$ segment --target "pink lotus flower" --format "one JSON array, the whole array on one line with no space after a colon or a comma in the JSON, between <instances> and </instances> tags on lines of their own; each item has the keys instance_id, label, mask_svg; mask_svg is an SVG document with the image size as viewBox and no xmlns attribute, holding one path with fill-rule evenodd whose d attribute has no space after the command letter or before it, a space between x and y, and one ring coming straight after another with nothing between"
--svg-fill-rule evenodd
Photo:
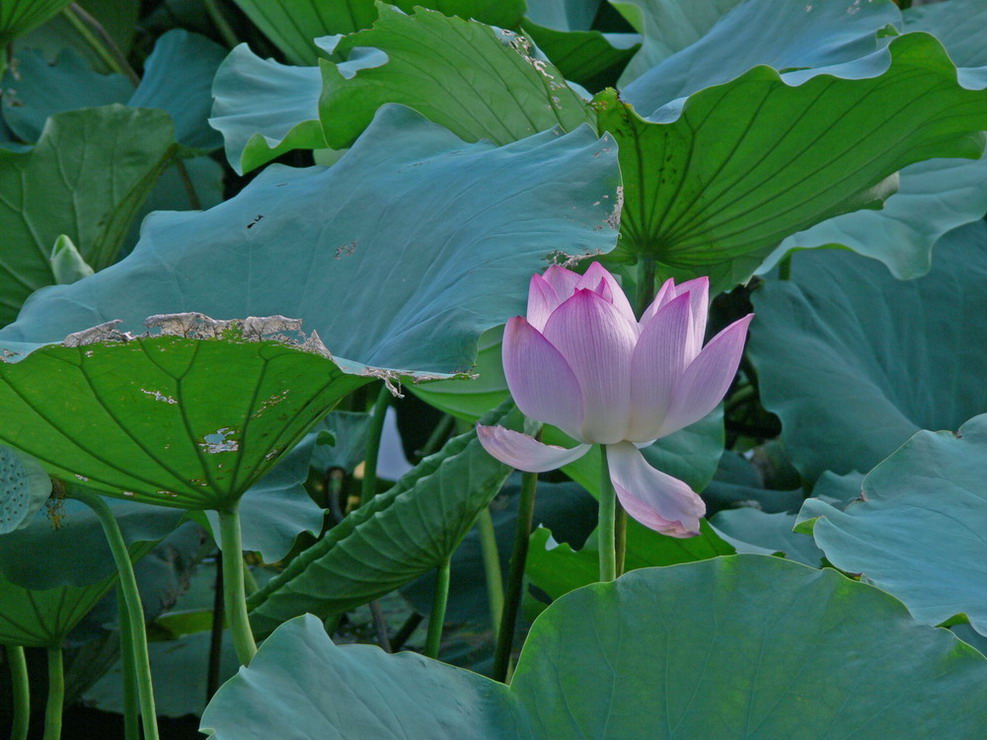
<instances>
[{"instance_id":1,"label":"pink lotus flower","mask_svg":"<svg viewBox=\"0 0 987 740\"><path fill-rule=\"evenodd\" d=\"M485 449L498 460L526 472L542 472L561 467L583 456L593 444L605 445L611 479L620 502L630 515L653 530L678 538L699 534L699 519L705 512L705 503L686 483L652 468L638 450L707 416L722 399L737 371L751 314L730 325L702 347L707 318L708 278L702 277L678 285L668 279L638 322L627 299L614 277L597 262L583 276L556 265L531 279L526 317L514 317L507 323L503 344L503 364L508 385L520 411L530 418L556 426L582 444L572 449L542 443L529 436L498 426L478 426L478 436Z\"/></svg>"}]
</instances>

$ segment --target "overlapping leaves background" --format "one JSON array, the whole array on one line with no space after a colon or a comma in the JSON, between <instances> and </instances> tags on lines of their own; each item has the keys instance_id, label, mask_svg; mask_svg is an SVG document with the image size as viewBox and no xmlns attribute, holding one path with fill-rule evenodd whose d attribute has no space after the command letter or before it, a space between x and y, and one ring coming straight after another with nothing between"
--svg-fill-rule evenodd
<instances>
[{"instance_id":1,"label":"overlapping leaves background","mask_svg":"<svg viewBox=\"0 0 987 740\"><path fill-rule=\"evenodd\" d=\"M984 593L987 366L987 176L983 156L987 103L982 2L955 0L901 10L892 1L672 0L374 3L357 0L135 4L85 3L141 72L136 80L112 71L68 22L64 3L15 0L0 11L0 37L12 49L0 88L0 345L10 353L0 370L1 492L40 465L57 478L120 498L114 505L135 555L173 553L166 568L143 568L142 585L151 623L163 713L201 713L205 696L177 688L208 649L212 539L201 536L212 497L243 494L246 543L263 583L248 602L257 636L270 636L253 664L216 694L201 723L219 738L271 737L288 723L308 737L348 730L492 736L979 736L987 727ZM634 286L648 260L661 278L711 275L721 325L753 306L757 315L740 375L722 410L645 451L651 462L703 492L713 514L700 537L682 542L631 527L627 578L596 586L590 515L598 472L584 459L545 483L528 564L530 631L510 687L483 678L490 626L472 523L490 505L507 552L513 500L508 470L484 454L465 424L491 412L518 426L499 367L499 324L522 310L528 277L553 261L597 257ZM44 648L68 641L85 665L113 666L113 624L98 605L113 585L110 555L93 544L94 524L67 503L63 527L53 530L43 489L29 503L8 494L0 537L0 642ZM143 346L41 347L110 320L135 333L149 315L191 311L219 318L289 315L317 332L347 373L317 358L283 360L311 404L267 446L247 447L229 483L189 451L202 441L167 414L193 406L202 430L241 429L255 412L272 359L220 340L143 340ZM353 473L363 428L333 415L323 423L338 439L331 449L310 429L335 404L363 413L369 381L399 376L418 401L399 406L405 428L435 426L428 407L453 415L465 430L367 504L325 529L317 482L328 468ZM399 616L428 608L431 570L457 550L446 659L467 668L330 642L322 623L391 595ZM114 672L78 671L72 691L113 709ZM176 388L149 357L152 344L196 379ZM119 384L145 389L145 407L119 402ZM471 372L478 376L415 384L426 377ZM206 498L189 480L210 479Z\"/></svg>"}]
</instances>

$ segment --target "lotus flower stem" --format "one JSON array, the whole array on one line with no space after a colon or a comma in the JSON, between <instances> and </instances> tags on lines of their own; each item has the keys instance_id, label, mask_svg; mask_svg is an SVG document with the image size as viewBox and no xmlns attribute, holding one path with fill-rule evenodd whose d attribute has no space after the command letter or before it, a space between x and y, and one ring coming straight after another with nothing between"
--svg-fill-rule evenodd
<instances>
[{"instance_id":1,"label":"lotus flower stem","mask_svg":"<svg viewBox=\"0 0 987 740\"><path fill-rule=\"evenodd\" d=\"M498 548L492 515L488 506L482 508L477 519L488 599L492 626L494 634L498 634L504 605L504 588Z\"/></svg>"},{"instance_id":2,"label":"lotus flower stem","mask_svg":"<svg viewBox=\"0 0 987 740\"><path fill-rule=\"evenodd\" d=\"M45 723L44 740L57 740L61 737L63 705L64 701L64 679L63 652L61 647L47 649L48 661L48 692L45 717Z\"/></svg>"},{"instance_id":3,"label":"lotus flower stem","mask_svg":"<svg viewBox=\"0 0 987 740\"><path fill-rule=\"evenodd\" d=\"M76 489L73 493L73 497L83 502L93 510L102 525L106 539L112 553L119 577L119 588L123 596L133 652L136 678L145 740L158 740L158 732L146 635L144 627L144 614L129 551L119 526L109 507L100 495Z\"/></svg>"},{"instance_id":4,"label":"lotus flower stem","mask_svg":"<svg viewBox=\"0 0 987 740\"><path fill-rule=\"evenodd\" d=\"M383 428L387 409L391 399L391 393L382 383L371 413L371 420L368 431L366 456L361 491L361 505L365 505L376 495L377 479L377 466Z\"/></svg>"},{"instance_id":5,"label":"lotus flower stem","mask_svg":"<svg viewBox=\"0 0 987 740\"><path fill-rule=\"evenodd\" d=\"M436 425L429 437L426 441L421 450L417 451L415 457L417 461L421 460L437 451L444 443L448 439L449 435L452 430L456 420L452 415L445 414Z\"/></svg>"},{"instance_id":6,"label":"lotus flower stem","mask_svg":"<svg viewBox=\"0 0 987 740\"><path fill-rule=\"evenodd\" d=\"M437 570L437 580L432 608L429 618L425 650L425 655L436 660L439 655L449 591L451 568L451 556L446 558L439 566Z\"/></svg>"},{"instance_id":7,"label":"lotus flower stem","mask_svg":"<svg viewBox=\"0 0 987 740\"><path fill-rule=\"evenodd\" d=\"M119 635L121 655L121 663L124 730L126 740L138 740L140 733L140 726L139 693L136 680L136 662L134 652L133 626L130 622L125 599L121 588L117 590L117 603L119 619Z\"/></svg>"},{"instance_id":8,"label":"lotus flower stem","mask_svg":"<svg viewBox=\"0 0 987 740\"><path fill-rule=\"evenodd\" d=\"M5 645L6 656L9 663L13 696L13 717L10 740L27 740L28 736L30 713L30 698L28 670L25 656L24 647L17 645Z\"/></svg>"},{"instance_id":9,"label":"lotus flower stem","mask_svg":"<svg viewBox=\"0 0 987 740\"><path fill-rule=\"evenodd\" d=\"M537 485L537 473L525 472L522 477L521 492L518 511L514 547L511 559L503 613L499 627L494 666L493 679L504 682L509 680L511 656L518 612L520 606L528 547L533 519ZM536 439L541 440L540 430Z\"/></svg>"},{"instance_id":10,"label":"lotus flower stem","mask_svg":"<svg viewBox=\"0 0 987 740\"><path fill-rule=\"evenodd\" d=\"M231 631L238 659L242 665L248 665L258 650L250 626L246 604L242 539L239 511L239 499L227 508L218 512L221 532L224 601L227 623Z\"/></svg>"},{"instance_id":11,"label":"lotus flower stem","mask_svg":"<svg viewBox=\"0 0 987 740\"><path fill-rule=\"evenodd\" d=\"M601 445L601 485L600 489L598 522L599 562L600 582L606 582L614 580L617 574L615 530L616 518L616 493L610 477L606 448Z\"/></svg>"},{"instance_id":12,"label":"lotus flower stem","mask_svg":"<svg viewBox=\"0 0 987 740\"><path fill-rule=\"evenodd\" d=\"M220 685L222 650L222 643L224 628L224 607L222 551L216 553L216 571L214 585L214 594L212 614L212 622L210 630L210 644L206 692L206 703L210 701Z\"/></svg>"},{"instance_id":13,"label":"lotus flower stem","mask_svg":"<svg viewBox=\"0 0 987 740\"><path fill-rule=\"evenodd\" d=\"M615 504L614 538L615 554L615 573L617 577L621 576L624 572L626 556L627 518L627 513L617 497Z\"/></svg>"}]
</instances>

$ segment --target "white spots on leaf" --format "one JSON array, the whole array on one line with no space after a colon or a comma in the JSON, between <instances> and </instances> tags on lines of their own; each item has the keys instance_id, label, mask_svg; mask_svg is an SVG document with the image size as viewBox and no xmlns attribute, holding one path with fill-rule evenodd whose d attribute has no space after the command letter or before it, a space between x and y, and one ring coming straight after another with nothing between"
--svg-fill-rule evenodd
<instances>
[{"instance_id":1,"label":"white spots on leaf","mask_svg":"<svg viewBox=\"0 0 987 740\"><path fill-rule=\"evenodd\" d=\"M258 417L271 408L282 402L288 395L291 390L287 388L278 393L273 394L263 401L255 412L251 415L253 419Z\"/></svg>"},{"instance_id":2,"label":"white spots on leaf","mask_svg":"<svg viewBox=\"0 0 987 740\"><path fill-rule=\"evenodd\" d=\"M199 447L209 454L216 454L226 452L235 452L239 451L239 444L237 440L233 439L235 432L232 428L225 427L218 430L214 433L205 435L203 442L199 443Z\"/></svg>"},{"instance_id":3,"label":"white spots on leaf","mask_svg":"<svg viewBox=\"0 0 987 740\"><path fill-rule=\"evenodd\" d=\"M131 498L135 497L135 493L131 491L123 491L122 494L124 497Z\"/></svg>"},{"instance_id":4,"label":"white spots on leaf","mask_svg":"<svg viewBox=\"0 0 987 740\"><path fill-rule=\"evenodd\" d=\"M88 482L90 479L87 477L78 473L74 475L76 479L82 482Z\"/></svg>"},{"instance_id":5,"label":"white spots on leaf","mask_svg":"<svg viewBox=\"0 0 987 740\"><path fill-rule=\"evenodd\" d=\"M163 402L172 405L177 404L177 400L158 391L152 391L142 388L141 387L141 392L157 401Z\"/></svg>"}]
</instances>

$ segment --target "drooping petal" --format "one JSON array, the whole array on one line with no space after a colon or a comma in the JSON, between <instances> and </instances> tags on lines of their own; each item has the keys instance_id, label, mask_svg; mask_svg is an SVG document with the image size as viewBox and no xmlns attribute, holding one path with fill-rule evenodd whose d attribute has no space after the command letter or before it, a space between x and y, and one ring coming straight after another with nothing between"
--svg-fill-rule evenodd
<instances>
[{"instance_id":1,"label":"drooping petal","mask_svg":"<svg viewBox=\"0 0 987 740\"><path fill-rule=\"evenodd\" d=\"M554 288L561 302L572 296L581 276L577 273L569 270L558 265L552 265L543 274L543 278Z\"/></svg>"},{"instance_id":2,"label":"drooping petal","mask_svg":"<svg viewBox=\"0 0 987 740\"><path fill-rule=\"evenodd\" d=\"M557 426L578 439L584 415L583 392L574 372L560 351L523 317L514 317L508 321L504 334L502 353L503 366L509 389L520 411L530 418Z\"/></svg>"},{"instance_id":3,"label":"drooping petal","mask_svg":"<svg viewBox=\"0 0 987 740\"><path fill-rule=\"evenodd\" d=\"M630 516L651 529L673 537L683 538L698 535L700 520L706 509L704 502L686 483L661 472L650 466L639 451L631 443L624 443L606 446L611 478L619 500Z\"/></svg>"},{"instance_id":4,"label":"drooping petal","mask_svg":"<svg viewBox=\"0 0 987 740\"><path fill-rule=\"evenodd\" d=\"M674 391L673 403L662 425L661 436L668 435L701 419L711 412L727 391L736 373L743 351L747 328L754 315L750 314L730 325L713 338L685 370Z\"/></svg>"},{"instance_id":5,"label":"drooping petal","mask_svg":"<svg viewBox=\"0 0 987 740\"><path fill-rule=\"evenodd\" d=\"M552 285L540 275L536 274L530 279L526 318L530 325L539 331L542 331L549 316L560 304L561 300Z\"/></svg>"},{"instance_id":6,"label":"drooping petal","mask_svg":"<svg viewBox=\"0 0 987 740\"><path fill-rule=\"evenodd\" d=\"M567 449L554 445L546 445L527 435L499 426L484 426L478 424L476 428L479 441L486 451L498 460L517 469L527 472L538 473L556 469L580 458L590 449L591 445L583 444L571 449Z\"/></svg>"},{"instance_id":7,"label":"drooping petal","mask_svg":"<svg viewBox=\"0 0 987 740\"><path fill-rule=\"evenodd\" d=\"M572 436L584 441L608 444L623 441L630 419L630 376L631 358L637 339L636 332L613 305L591 290L580 289L553 313L546 325L544 335L563 355L572 369L582 391L583 413L581 433Z\"/></svg>"},{"instance_id":8,"label":"drooping petal","mask_svg":"<svg viewBox=\"0 0 987 740\"><path fill-rule=\"evenodd\" d=\"M672 404L675 388L687 365L699 348L695 347L692 355L688 356L692 339L690 295L683 294L665 304L643 328L632 357L630 395L631 422L625 439L636 442L657 438L662 423Z\"/></svg>"},{"instance_id":9,"label":"drooping petal","mask_svg":"<svg viewBox=\"0 0 987 740\"><path fill-rule=\"evenodd\" d=\"M636 327L637 321L632 308L623 290L613 275L597 262L593 262L576 285L576 289L588 289L593 290L609 300L620 313L624 317ZM606 284L607 290L603 293L598 289L601 281Z\"/></svg>"}]
</instances>

